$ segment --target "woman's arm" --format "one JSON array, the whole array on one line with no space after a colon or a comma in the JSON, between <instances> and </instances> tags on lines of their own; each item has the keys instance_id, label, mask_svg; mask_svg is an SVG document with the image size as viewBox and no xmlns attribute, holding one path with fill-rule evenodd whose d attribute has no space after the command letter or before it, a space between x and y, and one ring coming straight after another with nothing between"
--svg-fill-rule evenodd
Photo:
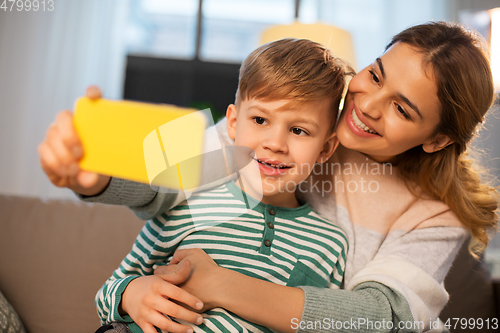
<instances>
[{"instance_id":1,"label":"woman's arm","mask_svg":"<svg viewBox=\"0 0 500 333\"><path fill-rule=\"evenodd\" d=\"M181 287L201 299L209 308L222 307L249 321L283 332L329 332L333 330L337 332L389 332L393 331L418 332L438 327L438 316L447 301L447 294L443 287L442 282L464 238L465 231L458 228L438 227L416 230L406 233L398 238L386 241L375 257L348 282L345 290L304 287L299 288L286 287L259 280L219 267L202 250L184 250L193 252L183 257L191 261L193 268L190 279ZM154 272L161 275L161 267ZM415 258L415 253L421 254Z\"/></svg>"},{"instance_id":2,"label":"woman's arm","mask_svg":"<svg viewBox=\"0 0 500 333\"><path fill-rule=\"evenodd\" d=\"M337 332L374 332L370 323L385 323L386 330L375 329L379 332L390 332L390 322L408 320L409 308L402 295L381 284L373 282L357 286L354 291L309 287L296 288L279 285L251 277L219 266L201 249L178 250L172 259L171 265L188 259L192 266L191 277L181 286L185 290L201 299L205 305L203 311L216 307L222 307L247 320L280 332L329 332L333 330ZM168 266L161 266L155 270L155 275L167 278L169 274L164 272ZM343 325L346 329L339 328L338 325Z\"/></svg>"},{"instance_id":3,"label":"woman's arm","mask_svg":"<svg viewBox=\"0 0 500 333\"><path fill-rule=\"evenodd\" d=\"M292 327L294 320L300 320L303 311L304 301L304 293L302 289L298 288L279 285L262 280L250 277L240 273L227 269L222 268L219 291L214 302L218 307L222 307L249 321L280 332L294 332L297 330Z\"/></svg>"},{"instance_id":4,"label":"woman's arm","mask_svg":"<svg viewBox=\"0 0 500 333\"><path fill-rule=\"evenodd\" d=\"M94 196L86 196L76 193L77 197L83 201L90 202L97 202L107 204L128 206L140 218L146 220L157 216L163 212L168 210L176 205L183 200L179 193L180 192L162 193L158 192L152 189L150 185L117 178L111 178L109 185L101 194Z\"/></svg>"},{"instance_id":5,"label":"woman's arm","mask_svg":"<svg viewBox=\"0 0 500 333\"><path fill-rule=\"evenodd\" d=\"M376 282L365 283L356 287L353 291L311 287L296 288L278 285L251 277L226 269L225 273L220 275L223 285L220 289L215 303L245 319L280 332L374 332L390 332L392 327L397 326L399 322L413 321L409 307L403 295L398 293L384 285Z\"/></svg>"},{"instance_id":6,"label":"woman's arm","mask_svg":"<svg viewBox=\"0 0 500 333\"><path fill-rule=\"evenodd\" d=\"M192 268L191 275L188 280L181 285L182 289L196 296L204 302L204 311L217 307L222 307L249 321L272 329L281 332L294 332L290 325L292 318L300 318L303 309L304 297L303 291L299 288L288 287L268 282L255 278L218 266L209 255L200 249L182 249L176 251L169 265L158 267L155 271L155 275L167 279L172 275L167 271L171 266L189 261Z\"/></svg>"}]
</instances>

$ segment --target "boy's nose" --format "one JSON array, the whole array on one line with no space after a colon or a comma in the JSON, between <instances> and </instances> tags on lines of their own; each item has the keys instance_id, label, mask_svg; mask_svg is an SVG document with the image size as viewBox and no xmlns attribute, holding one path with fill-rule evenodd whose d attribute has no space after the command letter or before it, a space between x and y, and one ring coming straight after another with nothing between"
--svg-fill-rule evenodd
<instances>
[{"instance_id":1,"label":"boy's nose","mask_svg":"<svg viewBox=\"0 0 500 333\"><path fill-rule=\"evenodd\" d=\"M268 132L266 138L262 141L263 148L271 151L277 153L277 152L282 153L288 153L287 137L288 131L281 129L275 129Z\"/></svg>"}]
</instances>

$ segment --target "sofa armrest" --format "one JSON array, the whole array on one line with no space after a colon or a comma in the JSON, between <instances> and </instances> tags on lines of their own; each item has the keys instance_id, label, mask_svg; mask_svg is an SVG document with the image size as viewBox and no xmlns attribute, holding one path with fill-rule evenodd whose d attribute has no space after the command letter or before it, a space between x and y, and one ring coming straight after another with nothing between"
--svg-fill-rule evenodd
<instances>
[{"instance_id":1,"label":"sofa armrest","mask_svg":"<svg viewBox=\"0 0 500 333\"><path fill-rule=\"evenodd\" d=\"M476 319L480 318L485 319L499 318L497 314L497 306L495 298L495 291L488 267L482 260L477 260L472 257L468 250L469 241L466 240L457 255L450 270L445 279L444 285L450 297L449 301L443 310L440 315L440 319L444 322L449 319L458 318ZM496 330L486 330L484 328L481 332L493 332ZM455 330L449 330L453 333Z\"/></svg>"},{"instance_id":2,"label":"sofa armrest","mask_svg":"<svg viewBox=\"0 0 500 333\"><path fill-rule=\"evenodd\" d=\"M129 251L144 222L140 220L126 207L91 204L66 200L50 200L0 195L0 288L19 315L29 333L49 333L67 332L69 327L77 327L79 332L94 332L100 325L94 305L94 295Z\"/></svg>"},{"instance_id":3,"label":"sofa armrest","mask_svg":"<svg viewBox=\"0 0 500 333\"><path fill-rule=\"evenodd\" d=\"M500 278L493 278L492 281L495 298L496 308L496 319L497 317L500 321Z\"/></svg>"}]
</instances>

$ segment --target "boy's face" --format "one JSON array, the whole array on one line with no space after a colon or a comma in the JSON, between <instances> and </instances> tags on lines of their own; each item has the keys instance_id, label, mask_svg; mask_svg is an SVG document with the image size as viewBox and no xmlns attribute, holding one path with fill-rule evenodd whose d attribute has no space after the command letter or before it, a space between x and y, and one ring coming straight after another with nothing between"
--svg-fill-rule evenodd
<instances>
[{"instance_id":1,"label":"boy's face","mask_svg":"<svg viewBox=\"0 0 500 333\"><path fill-rule=\"evenodd\" d=\"M235 146L243 146L253 149L254 155L246 157L249 162L248 167L241 169L244 190L258 199L263 196L262 202L285 207L292 203L296 206L295 187L301 182L307 178L316 162L323 163L330 157L338 144L335 134L330 131L331 118L328 101L299 105L292 107L287 106L290 100L280 100L269 102L253 99L241 101L238 110L235 105L230 105L227 110L227 128L229 136L235 140Z\"/></svg>"}]
</instances>

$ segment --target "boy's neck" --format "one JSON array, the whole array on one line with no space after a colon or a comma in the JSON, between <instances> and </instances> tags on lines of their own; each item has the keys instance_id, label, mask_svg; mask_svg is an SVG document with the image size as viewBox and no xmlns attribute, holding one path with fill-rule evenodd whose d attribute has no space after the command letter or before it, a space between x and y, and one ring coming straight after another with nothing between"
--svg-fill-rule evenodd
<instances>
[{"instance_id":1,"label":"boy's neck","mask_svg":"<svg viewBox=\"0 0 500 333\"><path fill-rule=\"evenodd\" d=\"M295 195L295 192L291 192L286 190L282 192L279 192L273 195L266 196L256 192L253 187L249 185L245 181L243 177L239 177L235 182L236 185L247 194L255 199L260 201L265 204L269 204L278 207L290 208L294 208L301 207ZM257 198L261 198L260 200Z\"/></svg>"}]
</instances>

